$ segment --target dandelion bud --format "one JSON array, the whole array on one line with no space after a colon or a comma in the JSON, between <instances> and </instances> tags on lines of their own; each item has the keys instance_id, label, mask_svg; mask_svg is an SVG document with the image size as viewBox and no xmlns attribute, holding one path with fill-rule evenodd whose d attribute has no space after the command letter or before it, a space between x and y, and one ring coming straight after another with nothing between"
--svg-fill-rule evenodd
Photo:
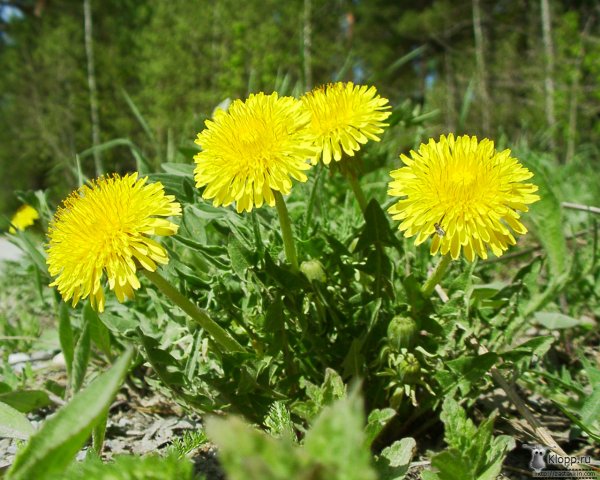
<instances>
[{"instance_id":1,"label":"dandelion bud","mask_svg":"<svg viewBox=\"0 0 600 480\"><path fill-rule=\"evenodd\" d=\"M417 324L412 318L398 315L393 318L388 325L387 336L390 347L399 352L403 348L407 348L411 346L417 331Z\"/></svg>"},{"instance_id":2,"label":"dandelion bud","mask_svg":"<svg viewBox=\"0 0 600 480\"><path fill-rule=\"evenodd\" d=\"M420 371L420 364L417 358L411 353L406 353L401 356L401 360L398 364L398 371L399 375L402 379L405 384L413 384L418 380Z\"/></svg>"},{"instance_id":3,"label":"dandelion bud","mask_svg":"<svg viewBox=\"0 0 600 480\"><path fill-rule=\"evenodd\" d=\"M474 136L465 135L456 137L451 134L421 145L418 152L411 151L410 156L400 155L404 166L391 172L388 194L400 199L388 209L393 219L400 221L399 230L403 232L405 238L416 236L415 246L431 238L430 254L450 255L453 260L458 259L462 251L466 259L472 262L476 256L486 260L489 249L496 256L501 256L510 246L516 244L515 234L522 235L528 231L521 221L521 212L528 212L528 205L539 200L537 185L525 182L534 174L512 157L510 150L497 151L492 141L488 139L479 140Z\"/></svg>"},{"instance_id":4,"label":"dandelion bud","mask_svg":"<svg viewBox=\"0 0 600 480\"><path fill-rule=\"evenodd\" d=\"M301 272L305 275L310 282L314 282L315 281L323 283L326 281L326 276L324 268L320 261L314 259L303 262L300 267Z\"/></svg>"}]
</instances>

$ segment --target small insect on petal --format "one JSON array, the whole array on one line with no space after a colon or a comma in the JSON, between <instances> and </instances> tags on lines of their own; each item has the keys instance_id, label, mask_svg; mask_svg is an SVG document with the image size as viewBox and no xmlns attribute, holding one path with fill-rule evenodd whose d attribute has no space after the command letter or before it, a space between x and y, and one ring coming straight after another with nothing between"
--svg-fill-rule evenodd
<instances>
[{"instance_id":1,"label":"small insect on petal","mask_svg":"<svg viewBox=\"0 0 600 480\"><path fill-rule=\"evenodd\" d=\"M501 255L516 241L511 230L516 234L524 234L528 231L520 221L520 215L515 212L516 207L521 207L521 211L526 211L527 205L539 200L539 196L531 193L537 191L536 185L522 182L533 175L515 159L511 157L509 149L498 153L491 140L465 136L455 137L451 134L447 136L442 135L438 141L431 139L425 144L421 144L417 152L410 151L410 158L405 155L400 156L404 166L390 172L392 179L389 184L388 194L400 199L388 209L393 219L401 221L399 229L407 237L416 236L415 244L421 243L424 234L432 235L431 225L433 212L445 212L441 219L433 224L434 231L431 248L431 255L451 253L453 259L458 258L462 250L467 260L472 261L476 255L485 259L489 248L497 257ZM426 222L422 221L423 215L429 215Z\"/></svg>"}]
</instances>

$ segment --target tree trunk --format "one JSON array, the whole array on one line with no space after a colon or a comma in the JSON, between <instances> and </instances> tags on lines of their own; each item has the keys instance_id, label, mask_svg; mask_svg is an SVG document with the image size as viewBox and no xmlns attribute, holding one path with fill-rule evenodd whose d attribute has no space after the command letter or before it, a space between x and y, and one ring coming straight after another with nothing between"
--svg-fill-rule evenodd
<instances>
[{"instance_id":1,"label":"tree trunk","mask_svg":"<svg viewBox=\"0 0 600 480\"><path fill-rule=\"evenodd\" d=\"M311 52L312 46L312 27L311 20L312 0L304 0L303 23L303 60L304 86L307 91L312 89L312 56Z\"/></svg>"},{"instance_id":2,"label":"tree trunk","mask_svg":"<svg viewBox=\"0 0 600 480\"><path fill-rule=\"evenodd\" d=\"M545 109L546 121L549 128L549 146L552 151L555 151L556 145L555 138L556 120L555 116L554 93L555 89L553 76L554 74L554 57L551 24L549 0L540 0L541 4L541 15L543 35L543 43L545 55L545 77L544 81L545 99Z\"/></svg>"},{"instance_id":3,"label":"tree trunk","mask_svg":"<svg viewBox=\"0 0 600 480\"><path fill-rule=\"evenodd\" d=\"M454 72L452 64L452 60L448 48L444 50L445 90L446 96L446 104L445 121L448 132L454 132L456 129L456 107L455 109L456 101L456 87L454 81Z\"/></svg>"},{"instance_id":4,"label":"tree trunk","mask_svg":"<svg viewBox=\"0 0 600 480\"><path fill-rule=\"evenodd\" d=\"M84 0L83 4L84 10L85 46L87 62L87 72L92 132L92 141L93 147L98 147L100 143L100 132L97 91L93 50L92 27L92 17L90 0ZM96 176L101 176L104 172L101 155L97 148L95 148L93 154Z\"/></svg>"},{"instance_id":5,"label":"tree trunk","mask_svg":"<svg viewBox=\"0 0 600 480\"><path fill-rule=\"evenodd\" d=\"M481 9L480 0L472 0L473 20L477 74L478 97L481 103L482 127L482 133L487 136L490 132L490 99L488 91L486 66L485 61L485 48L483 34L481 15Z\"/></svg>"}]
</instances>

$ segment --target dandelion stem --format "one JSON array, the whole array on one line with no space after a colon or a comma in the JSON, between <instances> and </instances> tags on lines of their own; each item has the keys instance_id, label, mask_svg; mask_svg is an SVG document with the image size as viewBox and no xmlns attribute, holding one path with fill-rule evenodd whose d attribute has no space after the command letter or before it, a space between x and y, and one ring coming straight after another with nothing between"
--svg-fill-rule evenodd
<instances>
[{"instance_id":1,"label":"dandelion stem","mask_svg":"<svg viewBox=\"0 0 600 480\"><path fill-rule=\"evenodd\" d=\"M283 197L279 191L273 190L274 195L279 218L286 257L292 268L296 271L299 269L297 255L288 211Z\"/></svg>"},{"instance_id":2,"label":"dandelion stem","mask_svg":"<svg viewBox=\"0 0 600 480\"><path fill-rule=\"evenodd\" d=\"M450 264L451 260L451 256L447 254L443 256L434 271L425 283L422 288L422 292L425 297L429 297L432 293L436 286L441 280L445 274Z\"/></svg>"},{"instance_id":3,"label":"dandelion stem","mask_svg":"<svg viewBox=\"0 0 600 480\"><path fill-rule=\"evenodd\" d=\"M357 176L351 173L345 174L349 182L357 200L360 207L362 213L366 212L367 204L367 200L363 190L358 180Z\"/></svg>"},{"instance_id":4,"label":"dandelion stem","mask_svg":"<svg viewBox=\"0 0 600 480\"><path fill-rule=\"evenodd\" d=\"M229 352L245 352L244 348L225 330L214 321L210 317L206 311L200 308L183 295L164 278L157 272L151 272L142 268L141 270L152 283L175 304L185 312L205 330L211 335L212 339Z\"/></svg>"}]
</instances>

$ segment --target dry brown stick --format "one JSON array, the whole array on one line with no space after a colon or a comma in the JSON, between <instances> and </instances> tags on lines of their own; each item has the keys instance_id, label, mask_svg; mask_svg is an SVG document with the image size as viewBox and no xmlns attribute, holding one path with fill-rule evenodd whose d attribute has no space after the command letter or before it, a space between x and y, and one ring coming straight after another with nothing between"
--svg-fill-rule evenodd
<instances>
[{"instance_id":1,"label":"dry brown stick","mask_svg":"<svg viewBox=\"0 0 600 480\"><path fill-rule=\"evenodd\" d=\"M591 213L600 214L600 208L586 205L579 204L568 202L562 202L561 205L564 208L576 210L585 211Z\"/></svg>"},{"instance_id":2,"label":"dry brown stick","mask_svg":"<svg viewBox=\"0 0 600 480\"><path fill-rule=\"evenodd\" d=\"M518 393L497 368L493 367L490 372L495 382L506 394L508 398L513 404L521 416L525 419L532 429L534 435L538 441L544 445L549 447L561 457L568 457L567 453L559 445L548 430L538 420ZM482 345L472 336L470 340L472 345L478 348L478 353L484 354L489 352L486 347ZM579 464L572 464L566 469L580 470L584 470Z\"/></svg>"},{"instance_id":3,"label":"dry brown stick","mask_svg":"<svg viewBox=\"0 0 600 480\"><path fill-rule=\"evenodd\" d=\"M513 404L521 416L525 419L532 429L534 435L537 439L541 443L549 447L561 457L568 457L566 453L555 440L547 429L543 427L518 393L497 368L493 367L490 372L494 381L506 394L508 398ZM470 341L472 346L476 348L479 354L489 353L488 349L479 343L475 337L471 336ZM581 466L573 464L568 469L582 470ZM448 298L446 293L442 290L441 294L437 292L445 303L444 297Z\"/></svg>"}]
</instances>

